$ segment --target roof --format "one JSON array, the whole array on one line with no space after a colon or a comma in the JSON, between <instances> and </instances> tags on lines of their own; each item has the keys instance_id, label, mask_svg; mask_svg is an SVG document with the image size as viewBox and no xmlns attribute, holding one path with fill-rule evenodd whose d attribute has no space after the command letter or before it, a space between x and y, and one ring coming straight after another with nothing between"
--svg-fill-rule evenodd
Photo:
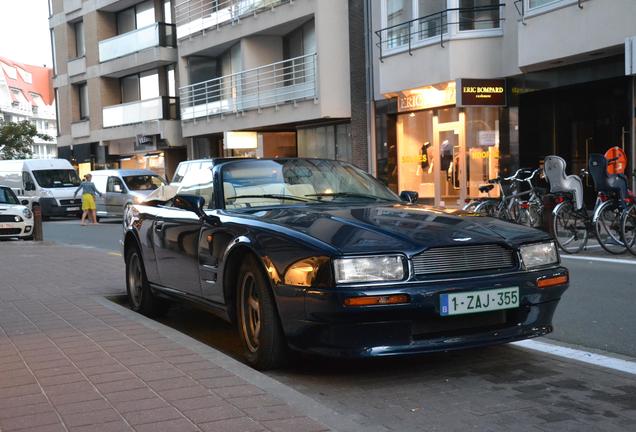
<instances>
[{"instance_id":1,"label":"roof","mask_svg":"<svg viewBox=\"0 0 636 432\"><path fill-rule=\"evenodd\" d=\"M38 94L46 105L52 105L54 101L53 79L53 72L51 68L40 66L30 65L16 62L4 57L0 57L0 74L9 87L20 90L29 103L33 106L38 106L31 94ZM14 95L10 96L15 100Z\"/></svg>"},{"instance_id":2,"label":"roof","mask_svg":"<svg viewBox=\"0 0 636 432\"><path fill-rule=\"evenodd\" d=\"M91 175L108 175L127 176L150 175L154 175L159 176L154 171L143 169L115 169L113 170L99 170L90 172Z\"/></svg>"}]
</instances>

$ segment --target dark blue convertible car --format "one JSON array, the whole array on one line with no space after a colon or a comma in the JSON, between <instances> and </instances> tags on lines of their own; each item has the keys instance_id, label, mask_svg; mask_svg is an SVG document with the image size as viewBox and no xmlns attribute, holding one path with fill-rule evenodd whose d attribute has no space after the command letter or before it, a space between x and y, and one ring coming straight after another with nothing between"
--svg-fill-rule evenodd
<instances>
[{"instance_id":1,"label":"dark blue convertible car","mask_svg":"<svg viewBox=\"0 0 636 432\"><path fill-rule=\"evenodd\" d=\"M299 159L214 159L188 172L177 190L159 189L143 204L130 207L125 216L124 252L128 295L133 309L149 316L165 313L171 299L191 301L237 324L248 363L261 369L281 366L290 349L344 358L412 354L497 344L543 335L552 331L552 317L559 300L568 285L568 274L549 235L537 230L471 214L413 204L403 200L366 173L349 164L334 160Z\"/></svg>"}]
</instances>

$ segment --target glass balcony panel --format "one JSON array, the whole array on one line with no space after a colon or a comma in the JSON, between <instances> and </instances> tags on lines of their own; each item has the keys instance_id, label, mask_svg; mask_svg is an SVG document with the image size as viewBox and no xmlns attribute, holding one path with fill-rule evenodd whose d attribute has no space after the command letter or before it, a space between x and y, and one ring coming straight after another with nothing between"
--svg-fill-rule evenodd
<instances>
[{"instance_id":1,"label":"glass balcony panel","mask_svg":"<svg viewBox=\"0 0 636 432\"><path fill-rule=\"evenodd\" d=\"M103 127L110 127L141 123L148 121L167 119L176 119L176 116L170 114L174 112L175 98L163 97L143 100L122 104L105 107L103 109Z\"/></svg>"},{"instance_id":2,"label":"glass balcony panel","mask_svg":"<svg viewBox=\"0 0 636 432\"><path fill-rule=\"evenodd\" d=\"M196 118L264 108L317 97L316 88L316 54L311 54L294 58L202 82L193 84L180 89L181 107L181 120L191 120Z\"/></svg>"},{"instance_id":3,"label":"glass balcony panel","mask_svg":"<svg viewBox=\"0 0 636 432\"><path fill-rule=\"evenodd\" d=\"M99 56L100 62L104 62L128 55L148 48L160 46L175 46L174 35L174 30L172 25L161 23L155 23L149 26L119 35L99 42Z\"/></svg>"},{"instance_id":4,"label":"glass balcony panel","mask_svg":"<svg viewBox=\"0 0 636 432\"><path fill-rule=\"evenodd\" d=\"M175 15L177 26L176 30L178 38L180 39L201 31L212 28L235 22L244 17L291 2L293 0L186 0L182 1L178 1L175 6Z\"/></svg>"}]
</instances>

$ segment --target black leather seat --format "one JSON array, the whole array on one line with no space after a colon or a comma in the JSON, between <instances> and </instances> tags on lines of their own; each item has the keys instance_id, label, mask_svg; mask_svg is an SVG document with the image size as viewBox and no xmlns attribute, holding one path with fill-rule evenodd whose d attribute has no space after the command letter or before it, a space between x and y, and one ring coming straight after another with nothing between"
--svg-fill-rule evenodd
<instances>
[{"instance_id":1,"label":"black leather seat","mask_svg":"<svg viewBox=\"0 0 636 432\"><path fill-rule=\"evenodd\" d=\"M491 191L494 187L493 183L488 185L483 185L479 187L479 191L483 193L487 193Z\"/></svg>"}]
</instances>

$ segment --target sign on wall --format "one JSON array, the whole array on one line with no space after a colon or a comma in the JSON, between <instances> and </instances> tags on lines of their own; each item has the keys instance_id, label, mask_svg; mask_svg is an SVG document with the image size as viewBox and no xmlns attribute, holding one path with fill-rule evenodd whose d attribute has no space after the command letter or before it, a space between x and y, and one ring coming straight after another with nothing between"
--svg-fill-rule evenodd
<instances>
[{"instance_id":1,"label":"sign on wall","mask_svg":"<svg viewBox=\"0 0 636 432\"><path fill-rule=\"evenodd\" d=\"M506 106L506 83L504 79L457 79L457 99L456 104L458 107L473 106Z\"/></svg>"},{"instance_id":2,"label":"sign on wall","mask_svg":"<svg viewBox=\"0 0 636 432\"><path fill-rule=\"evenodd\" d=\"M452 81L439 84L400 92L398 96L398 112L407 112L446 106L455 104L456 98L456 83Z\"/></svg>"}]
</instances>

